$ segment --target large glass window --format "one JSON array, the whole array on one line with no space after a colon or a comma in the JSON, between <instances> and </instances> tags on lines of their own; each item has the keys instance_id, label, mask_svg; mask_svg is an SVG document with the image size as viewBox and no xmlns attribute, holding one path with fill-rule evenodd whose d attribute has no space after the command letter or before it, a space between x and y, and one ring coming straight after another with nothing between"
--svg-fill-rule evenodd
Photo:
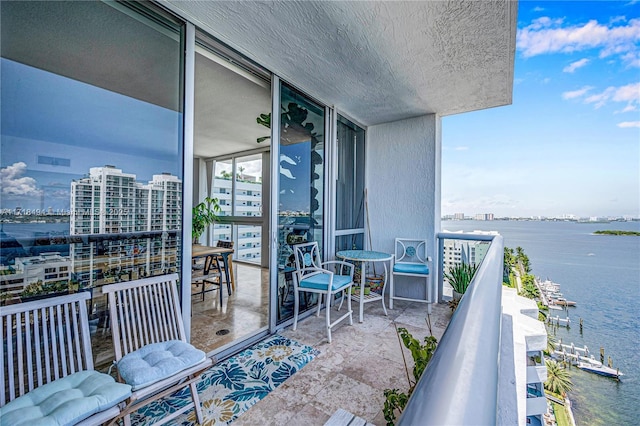
<instances>
[{"instance_id":1,"label":"large glass window","mask_svg":"<svg viewBox=\"0 0 640 426\"><path fill-rule=\"evenodd\" d=\"M158 11L114 2L1 2L1 163L2 189L0 204L2 210L0 291L2 303L15 303L54 293L84 290L92 292L91 313L93 329L102 328L95 343L104 341L103 333L107 331L106 304L97 288L107 283L180 270L182 207L182 24ZM106 351L94 350L98 364L109 361L110 342Z\"/></svg>"},{"instance_id":2,"label":"large glass window","mask_svg":"<svg viewBox=\"0 0 640 426\"><path fill-rule=\"evenodd\" d=\"M293 316L294 295L292 289L291 271L295 268L292 246L299 243L317 241L322 253L323 241L324 153L324 129L325 113L324 108L300 93L282 84L281 91L280 149L280 167L278 213L278 269L278 321L281 322ZM309 309L318 301L314 294L312 297L301 297L302 309Z\"/></svg>"},{"instance_id":3,"label":"large glass window","mask_svg":"<svg viewBox=\"0 0 640 426\"><path fill-rule=\"evenodd\" d=\"M337 123L337 164L336 197L336 250L355 249L364 249L365 201L364 174L365 170L365 130L343 117L339 115Z\"/></svg>"}]
</instances>

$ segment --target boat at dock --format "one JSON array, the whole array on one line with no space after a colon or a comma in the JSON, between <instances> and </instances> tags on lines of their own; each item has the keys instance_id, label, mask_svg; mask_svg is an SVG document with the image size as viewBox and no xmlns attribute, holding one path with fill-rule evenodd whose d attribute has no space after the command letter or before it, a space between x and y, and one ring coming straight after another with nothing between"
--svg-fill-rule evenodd
<instances>
[{"instance_id":1,"label":"boat at dock","mask_svg":"<svg viewBox=\"0 0 640 426\"><path fill-rule=\"evenodd\" d=\"M564 298L558 298L554 300L553 299L553 303L557 305L564 306L576 306L576 302L567 300Z\"/></svg>"},{"instance_id":2,"label":"boat at dock","mask_svg":"<svg viewBox=\"0 0 640 426\"><path fill-rule=\"evenodd\" d=\"M604 365L602 363L582 362L578 362L577 367L585 371L608 377L619 379L619 377L625 375L618 370Z\"/></svg>"}]
</instances>

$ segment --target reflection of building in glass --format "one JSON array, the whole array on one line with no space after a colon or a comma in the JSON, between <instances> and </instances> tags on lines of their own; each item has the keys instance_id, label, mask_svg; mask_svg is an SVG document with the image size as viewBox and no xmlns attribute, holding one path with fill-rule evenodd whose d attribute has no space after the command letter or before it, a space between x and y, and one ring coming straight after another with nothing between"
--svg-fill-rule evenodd
<instances>
[{"instance_id":1,"label":"reflection of building in glass","mask_svg":"<svg viewBox=\"0 0 640 426\"><path fill-rule=\"evenodd\" d=\"M57 252L51 252L35 256L15 258L14 266L2 267L0 277L0 288L7 299L18 298L26 285L40 282L44 285L61 281L68 281L71 277L71 262L69 257L62 256Z\"/></svg>"},{"instance_id":2,"label":"reflection of building in glass","mask_svg":"<svg viewBox=\"0 0 640 426\"><path fill-rule=\"evenodd\" d=\"M101 234L105 238L93 238L91 242L71 244L70 251L74 271L85 286L93 286L97 280L105 283L168 272L178 268L179 233L168 234L164 231L180 231L182 210L182 181L175 176L168 174L154 175L152 180L147 184L136 182L136 176L110 166L90 168L89 176L71 183L71 206L70 235L90 235ZM141 237L138 233L155 230L156 235ZM120 234L119 238L112 238L104 234Z\"/></svg>"}]
</instances>

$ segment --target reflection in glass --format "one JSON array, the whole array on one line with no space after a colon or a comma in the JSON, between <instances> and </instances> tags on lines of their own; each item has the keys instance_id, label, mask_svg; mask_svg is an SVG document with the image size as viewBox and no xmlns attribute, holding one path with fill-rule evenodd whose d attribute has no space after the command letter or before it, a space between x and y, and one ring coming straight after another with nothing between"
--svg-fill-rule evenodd
<instances>
[{"instance_id":1,"label":"reflection in glass","mask_svg":"<svg viewBox=\"0 0 640 426\"><path fill-rule=\"evenodd\" d=\"M292 246L295 244L310 241L318 241L321 251L323 246L324 146L324 123L325 119L324 108L297 92L283 85L281 89L280 156L278 255L278 323L293 316L293 295L291 271L295 267ZM301 309L309 309L318 301L314 294L312 298L301 297Z\"/></svg>"},{"instance_id":2,"label":"reflection in glass","mask_svg":"<svg viewBox=\"0 0 640 426\"><path fill-rule=\"evenodd\" d=\"M83 290L92 292L91 316L106 332L108 323L105 319L106 301L96 289L104 284L179 270L182 220L182 151L181 41L183 26L157 11L141 16L121 4L98 2L1 2L1 90L2 116L0 165L3 179L0 203L2 208L0 292L2 303L14 303L54 293ZM109 361L110 355L94 349L98 364ZM104 337L94 338L94 344L104 344ZM153 72L149 72L148 59L153 58Z\"/></svg>"}]
</instances>

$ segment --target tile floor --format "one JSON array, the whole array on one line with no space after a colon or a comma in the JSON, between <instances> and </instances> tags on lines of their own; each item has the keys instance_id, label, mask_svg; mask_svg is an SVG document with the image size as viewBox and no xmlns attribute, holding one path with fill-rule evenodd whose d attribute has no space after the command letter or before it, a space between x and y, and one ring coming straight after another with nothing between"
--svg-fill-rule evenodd
<instances>
[{"instance_id":1,"label":"tile floor","mask_svg":"<svg viewBox=\"0 0 640 426\"><path fill-rule=\"evenodd\" d=\"M384 398L383 391L388 388L398 388L405 391L409 388L403 360L403 351L411 371L413 365L410 354L398 340L394 326L405 327L419 340L430 334L426 319L426 305L402 301L394 303L395 307L386 318L379 303L365 305L364 323L357 323L358 308L354 303L354 325L350 327L346 321L333 330L331 344L327 343L322 310L320 318L312 316L299 323L296 332L289 327L281 331L282 335L319 349L321 354L270 394L233 422L234 426L249 425L322 425L337 409L342 408L379 426L386 425L382 411ZM433 335L440 340L450 320L451 312L447 304L433 305L431 321Z\"/></svg>"}]
</instances>

